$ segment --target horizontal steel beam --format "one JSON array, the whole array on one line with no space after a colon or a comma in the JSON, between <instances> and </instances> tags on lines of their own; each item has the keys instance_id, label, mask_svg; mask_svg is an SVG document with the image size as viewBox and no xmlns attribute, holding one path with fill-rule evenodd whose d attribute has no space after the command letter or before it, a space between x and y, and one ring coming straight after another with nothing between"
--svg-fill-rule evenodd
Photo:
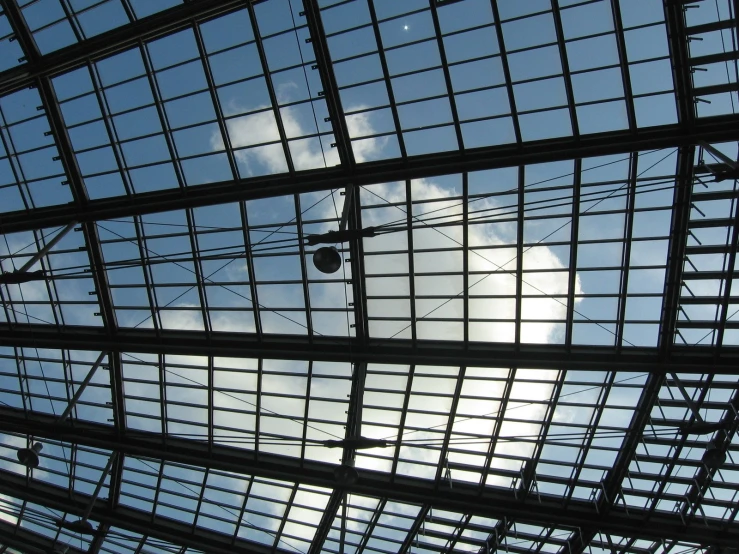
<instances>
[{"instance_id":1,"label":"horizontal steel beam","mask_svg":"<svg viewBox=\"0 0 739 554\"><path fill-rule=\"evenodd\" d=\"M42 554L52 553L55 547L61 549L65 546L69 546L65 554L87 554L85 550L81 550L75 547L71 544L67 545L62 541L55 541L51 538L34 532L26 528L10 524L0 519L0 546L7 546L16 551L26 554Z\"/></svg>"},{"instance_id":2,"label":"horizontal steel beam","mask_svg":"<svg viewBox=\"0 0 739 554\"><path fill-rule=\"evenodd\" d=\"M118 218L283 195L338 189L344 189L347 183L362 185L430 177L447 174L597 156L622 154L634 151L677 147L704 142L721 142L739 139L739 116L727 116L719 118L706 118L688 127L677 125L663 126L642 130L637 134L626 132L606 133L575 138L557 139L466 150L462 152L443 153L360 164L352 170L340 166L288 174L249 178L190 187L143 193L125 197L92 200L83 208L70 204L5 213L0 218L0 233L9 233L64 225L73 220L81 222Z\"/></svg>"},{"instance_id":3,"label":"horizontal steel beam","mask_svg":"<svg viewBox=\"0 0 739 554\"><path fill-rule=\"evenodd\" d=\"M193 548L215 554L263 554L288 553L285 549L273 549L264 545L238 538L234 541L232 536L198 528L171 519L123 506L112 508L105 502L97 502L90 513L91 523L108 524L135 533L156 538L180 546ZM90 496L32 479L28 480L23 476L0 469L0 493L81 517L87 510L90 502Z\"/></svg>"},{"instance_id":4,"label":"horizontal steel beam","mask_svg":"<svg viewBox=\"0 0 739 554\"><path fill-rule=\"evenodd\" d=\"M213 332L208 336L196 331L162 330L156 331L120 327L112 338L100 327L57 327L46 325L12 325L1 323L0 328L0 345L9 346L116 352L259 358L369 363L557 369L605 370L660 373L674 372L728 374L739 374L739 348L724 347L720 349L675 346L668 358L660 358L657 348L620 348L593 346L577 346L524 344L519 346L507 343L470 343L446 341L412 341L396 339L371 339L364 347L358 340L343 337L329 338L312 338L289 335L273 335L260 339L254 335L222 332Z\"/></svg>"},{"instance_id":5,"label":"horizontal steel beam","mask_svg":"<svg viewBox=\"0 0 739 554\"><path fill-rule=\"evenodd\" d=\"M739 524L696 520L685 525L678 514L656 512L648 517L647 511L614 506L607 515L600 513L592 502L572 500L564 508L560 498L543 494L535 498L507 489L490 487L480 492L479 486L455 481L452 488L437 487L433 481L361 469L359 481L345 488L350 493L390 499L418 505L429 504L437 509L499 519L504 517L518 522L556 526L593 528L605 533L649 540L660 540L665 537L703 545L733 545L739 543ZM0 408L0 430L119 452L129 456L146 457L237 473L331 488L335 487L335 465L266 453L256 454L252 451L168 437L165 444L157 433L130 432L120 437L111 426L78 421L56 425L54 418L41 414L28 415L21 410ZM153 525L141 519L141 513L131 509L96 507L91 517L97 521L110 522L136 532L146 532L180 545L185 537L197 548L203 548L190 529L178 537L179 524L154 517ZM54 499L68 503L69 491L35 483L27 488L25 478L0 471L0 492L55 507ZM73 506L63 508L79 514L86 509L85 498L73 497ZM218 540L203 550L215 553ZM145 525L148 531L138 531Z\"/></svg>"},{"instance_id":6,"label":"horizontal steel beam","mask_svg":"<svg viewBox=\"0 0 739 554\"><path fill-rule=\"evenodd\" d=\"M166 35L190 26L195 19L202 20L245 7L243 0L191 0L179 5L71 45L40 57L36 60L0 72L0 97L5 95L36 84L36 79L58 75L94 61L119 53L136 46L141 42Z\"/></svg>"}]
</instances>

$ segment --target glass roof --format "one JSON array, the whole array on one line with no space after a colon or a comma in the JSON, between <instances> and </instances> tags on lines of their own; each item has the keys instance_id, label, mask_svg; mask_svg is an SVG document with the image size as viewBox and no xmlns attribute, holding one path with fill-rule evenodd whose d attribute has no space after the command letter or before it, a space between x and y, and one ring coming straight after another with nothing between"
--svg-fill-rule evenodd
<instances>
[{"instance_id":1,"label":"glass roof","mask_svg":"<svg viewBox=\"0 0 739 554\"><path fill-rule=\"evenodd\" d=\"M641 0L156 0L14 0L0 7L0 537L0 552L286 554L365 553L735 554L739 538L739 301L737 296L739 91L736 1Z\"/></svg>"}]
</instances>

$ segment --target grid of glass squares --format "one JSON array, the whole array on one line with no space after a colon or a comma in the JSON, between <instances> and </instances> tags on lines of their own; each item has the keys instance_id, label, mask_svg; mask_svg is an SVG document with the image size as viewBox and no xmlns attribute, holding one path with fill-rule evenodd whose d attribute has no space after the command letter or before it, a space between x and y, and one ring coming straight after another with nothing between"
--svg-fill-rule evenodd
<instances>
[{"instance_id":1,"label":"grid of glass squares","mask_svg":"<svg viewBox=\"0 0 739 554\"><path fill-rule=\"evenodd\" d=\"M141 200L146 194L225 182L244 187L274 175L326 170L339 164L333 129L346 125L354 160L360 164L441 152L644 129L677 123L674 60L665 6L660 0L351 0L317 0L323 37L313 36L299 0L249 2L107 53L51 75L52 99L33 86L0 96L0 213L26 211L31 219L45 207L73 203L70 182L78 172L90 200ZM664 319L669 261L680 174L678 150L666 149L357 186L356 228L373 227L378 234L339 247L344 267L331 277L315 271L306 238L337 229L346 199L335 190L91 222L94 233L71 232L31 269L44 269L46 281L0 286L1 324L94 328L108 307L115 316L106 329L182 330L253 335L262 340L291 335L342 339L350 349L359 323L370 339L479 342L657 348ZM362 408L356 431L389 444L353 453L357 469L395 478L416 477L438 488L457 483L529 497L664 513L707 525L736 524L738 449L736 375L632 373L496 367L370 364L357 391L357 364L241 357L155 355L126 351L107 356L70 415L70 421L107 423L111 430L227 447L337 466L345 454L321 443L347 437L353 393ZM101 502L117 503L158 524L172 522L239 548L278 552L501 552L680 554L707 550L699 544L653 541L527 521L498 520L367 495L345 494L333 510L342 491L281 480L132 455L121 456L119 475L102 475L112 452L45 439L42 466L30 473L15 458L30 437L0 432L0 471L87 496L102 482ZM697 147L674 345L735 347L736 180L711 183L707 152ZM734 114L737 88L736 3L722 0L681 7L697 118ZM20 414L57 416L65 409L100 352L4 346L0 348L0 404ZM37 49L43 56L182 4L177 0L18 0L18 8ZM196 552L186 546L102 523L97 546L53 524L74 516L0 494L0 519L52 540L107 552ZM16 270L60 230L41 229L5 236L0 252L3 273ZM343 121L332 121L313 43L327 41ZM0 71L29 64L4 13L0 13ZM703 454L716 443L726 459L718 470L703 462ZM684 431L699 418L719 428L699 435ZM58 103L63 126L51 131L49 103ZM366 321L356 321L354 302L366 302ZM66 146L74 161L67 175L60 160ZM735 143L713 145L735 160ZM329 525L322 544L314 540L321 525Z\"/></svg>"}]
</instances>

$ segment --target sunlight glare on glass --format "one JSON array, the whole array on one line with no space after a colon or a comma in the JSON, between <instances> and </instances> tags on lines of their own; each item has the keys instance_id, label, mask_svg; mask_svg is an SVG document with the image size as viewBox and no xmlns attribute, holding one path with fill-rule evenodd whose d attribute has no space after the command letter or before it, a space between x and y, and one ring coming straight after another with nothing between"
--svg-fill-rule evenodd
<instances>
[{"instance_id":1,"label":"sunlight glare on glass","mask_svg":"<svg viewBox=\"0 0 739 554\"><path fill-rule=\"evenodd\" d=\"M409 27L407 24L403 26L403 30L406 31L410 30L409 29Z\"/></svg>"}]
</instances>

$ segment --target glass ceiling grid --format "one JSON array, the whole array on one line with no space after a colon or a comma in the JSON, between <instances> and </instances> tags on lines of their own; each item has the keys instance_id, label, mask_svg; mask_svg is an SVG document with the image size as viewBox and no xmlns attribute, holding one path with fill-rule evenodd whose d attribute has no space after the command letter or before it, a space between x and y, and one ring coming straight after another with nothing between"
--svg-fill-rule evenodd
<instances>
[{"instance_id":1,"label":"glass ceiling grid","mask_svg":"<svg viewBox=\"0 0 739 554\"><path fill-rule=\"evenodd\" d=\"M85 40L100 34L131 23L139 19L181 3L180 0L162 0L152 4L138 0L21 0L18 4L26 24L31 32L36 46L41 54L46 54Z\"/></svg>"},{"instance_id":2,"label":"glass ceiling grid","mask_svg":"<svg viewBox=\"0 0 739 554\"><path fill-rule=\"evenodd\" d=\"M691 209L688 225L688 235L680 300L680 308L675 339L676 344L720 344L735 345L739 343L736 323L732 320L738 311L733 288L737 249L734 222L737 217L736 194L736 182L729 180L716 181L721 177L710 178L714 171L719 171L726 167L722 161L705 148L697 152L692 183ZM729 157L733 156L735 145L715 145L719 152L727 152Z\"/></svg>"},{"instance_id":3,"label":"glass ceiling grid","mask_svg":"<svg viewBox=\"0 0 739 554\"><path fill-rule=\"evenodd\" d=\"M404 189L400 183L362 187L363 222L389 234L363 239L370 334L391 337L445 340L485 340L493 331L496 341L511 341L521 335L524 342L562 342L570 332L575 344L612 344L619 336L627 344L656 344L659 323L674 179L667 167L675 159L674 152L646 152L640 157L595 159L577 167L576 180L579 184L577 226L577 258L572 254L573 188L572 162L531 167L524 175L520 201L513 201L517 187L506 188L522 178L503 170L409 182ZM465 236L460 226L467 210L467 270L471 283L462 284L463 257L459 251ZM396 239L404 228L413 231L408 242ZM469 180L467 198L459 195L463 178ZM508 268L522 256L523 272ZM609 313L613 315L596 319L588 314ZM569 310L567 300L571 297L578 306ZM466 298L469 316L463 319ZM520 291L515 277L522 274ZM403 252L413 250L403 263ZM576 274L570 264L577 262Z\"/></svg>"},{"instance_id":4,"label":"glass ceiling grid","mask_svg":"<svg viewBox=\"0 0 739 554\"><path fill-rule=\"evenodd\" d=\"M697 117L708 117L717 115L737 113L738 104L739 78L737 63L739 56L737 49L737 24L736 5L729 0L716 1L711 9L699 10L691 9L685 10L686 32L689 37L688 45L692 75L692 81Z\"/></svg>"},{"instance_id":5,"label":"glass ceiling grid","mask_svg":"<svg viewBox=\"0 0 739 554\"><path fill-rule=\"evenodd\" d=\"M96 326L117 358L101 367L64 424L51 425L52 433L82 433L96 422L96 442L111 428L107 451L45 437L42 463L29 480L15 453L30 444L13 417L58 416L71 402L99 351L49 349L46 336L0 350L0 402L12 417L2 435L3 504L39 540L77 541L32 502L50 485L88 500L102 476L102 493L90 519L101 531L80 545L95 552L190 551L161 539L253 552L341 552L344 544L359 552L535 551L580 554L586 550L647 554L699 549L708 541L654 542L630 521L671 521L687 537L709 536L714 525L735 532L736 375L676 373L678 356L700 343L726 347L736 344L732 287L736 262L736 181L717 177L732 164L698 153L685 229L680 228L677 186L687 178L676 150L638 143L626 154L580 158L468 172L449 155L507 143L524 149L542 139L590 141L593 133L625 131L646 136L649 127L678 123L676 103L687 92L676 88L672 8L656 0L386 2L378 0L316 1L310 27L298 1L270 0L141 35L49 77L50 87L23 89L0 97L0 212L25 212L30 222L68 204L81 215L83 235L69 234L31 269L44 268L47 281L1 286L2 322L11 334L33 322L74 336L77 325ZM529 369L526 364L417 363L413 348L448 343L522 352L540 347L551 353L593 345L625 353L656 350L672 310L663 306L673 275L682 276L675 337L653 371L604 371L595 358L589 371ZM688 44L697 117L734 114L736 53L735 4L721 0L714 6L679 9ZM19 9L42 56L67 56L64 47L116 29L124 34L152 9L137 0L45 0L20 3ZM336 243L345 269L334 275L319 273L309 259L318 247L306 243L338 226L346 196L335 194L364 168L384 168L372 184L356 184L348 232L374 227L376 236ZM361 396L361 436L388 441L386 447L329 449L325 442L351 436L354 344L398 350L397 365L369 363ZM248 188L276 184L263 198L199 206L202 195L155 214L141 215L135 205L150 196L210 190L213 182ZM228 334L245 346L229 359L210 346L202 356L147 352L151 344L188 330L216 343ZM59 231L48 227L4 236L2 272L17 269ZM265 358L249 349L272 342L290 348L293 338L315 349L347 347L343 363ZM113 444L165 440L161 458L121 454L119 475L102 475ZM532 518L486 518L474 509L506 500L522 515L522 501L532 505ZM469 491L471 510L447 511L403 491L411 486L456 503ZM127 216L86 219L82 186L92 203L129 204ZM349 452L361 479L345 487L319 476L336 469ZM424 179L394 175L417 154L433 154ZM30 106L59 106L65 131L53 136L46 113L29 113ZM210 465L223 455L241 456L249 470L229 474ZM167 443L193 446L188 463L166 458ZM290 185L314 177L331 176L321 194ZM683 271L669 272L675 261L679 233L688 236ZM141 346L115 352L118 332L131 332ZM59 152L78 164L83 182L64 174ZM717 429L698 437L683 430L702 418ZM340 97L346 122L334 121L326 102ZM328 44L330 68L313 51L312 41ZM726 459L717 470L703 460L712 448ZM136 531L136 518L149 518L154 538ZM348 146L359 165L340 163L338 152ZM602 523L624 526L624 535L598 532ZM76 519L79 505L69 512L46 509L55 518ZM560 524L577 512L583 517L583 528ZM346 522L336 498L348 492ZM734 161L732 142L715 146ZM363 475L379 487L376 494L363 488ZM0 37L2 53L14 48Z\"/></svg>"}]
</instances>

